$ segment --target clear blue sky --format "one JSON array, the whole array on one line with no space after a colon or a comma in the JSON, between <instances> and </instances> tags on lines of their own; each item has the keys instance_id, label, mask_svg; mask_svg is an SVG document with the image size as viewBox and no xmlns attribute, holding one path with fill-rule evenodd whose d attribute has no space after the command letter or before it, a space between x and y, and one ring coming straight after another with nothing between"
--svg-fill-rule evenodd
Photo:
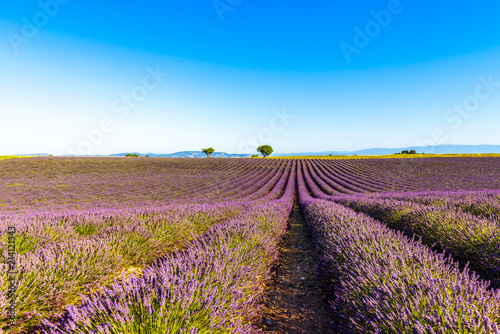
<instances>
[{"instance_id":1,"label":"clear blue sky","mask_svg":"<svg viewBox=\"0 0 500 334\"><path fill-rule=\"evenodd\" d=\"M348 150L377 147L400 147L420 144L500 144L500 36L500 1L470 0L448 3L427 0L375 1L316 1L206 0L123 1L71 0L49 1L7 0L0 2L0 121L0 154L43 152L57 154L82 153L105 154L129 151L168 153L183 150L197 150L207 146L231 153L253 153L257 144L271 144L277 152Z\"/></svg>"}]
</instances>

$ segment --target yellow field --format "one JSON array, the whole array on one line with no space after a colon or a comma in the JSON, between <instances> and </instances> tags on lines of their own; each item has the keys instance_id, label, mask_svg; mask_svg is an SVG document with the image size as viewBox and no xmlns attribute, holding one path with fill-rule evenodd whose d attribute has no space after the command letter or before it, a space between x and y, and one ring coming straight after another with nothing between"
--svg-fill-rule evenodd
<instances>
[{"instance_id":1,"label":"yellow field","mask_svg":"<svg viewBox=\"0 0 500 334\"><path fill-rule=\"evenodd\" d=\"M403 154L381 155L370 155L348 156L343 155L331 156L292 156L270 157L266 158L279 159L334 159L338 160L349 159L382 159L405 158L423 158L444 157L448 158L457 157L500 157L500 153L480 154L476 154Z\"/></svg>"},{"instance_id":2,"label":"yellow field","mask_svg":"<svg viewBox=\"0 0 500 334\"><path fill-rule=\"evenodd\" d=\"M28 158L32 156L0 156L0 160L10 159L15 158Z\"/></svg>"}]
</instances>

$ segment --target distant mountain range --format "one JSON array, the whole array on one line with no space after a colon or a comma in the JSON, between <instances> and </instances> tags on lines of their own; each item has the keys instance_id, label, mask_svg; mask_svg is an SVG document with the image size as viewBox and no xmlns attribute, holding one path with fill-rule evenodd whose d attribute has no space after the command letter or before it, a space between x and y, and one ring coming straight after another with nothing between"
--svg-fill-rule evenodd
<instances>
[{"instance_id":1,"label":"distant mountain range","mask_svg":"<svg viewBox=\"0 0 500 334\"><path fill-rule=\"evenodd\" d=\"M420 147L416 146L399 148L376 148L353 151L336 151L314 152L288 153L273 153L273 156L311 156L330 155L388 155L400 152L404 150L414 150L418 153L437 154L455 154L494 153L500 153L500 145L437 145L435 146ZM140 154L141 156L148 155L151 157L173 157L196 158L201 158L206 156L202 151L183 151L169 154L156 154L152 153L146 154ZM214 152L210 157L226 157L230 158L247 157L251 156L251 154L230 154L223 152ZM112 154L111 156L124 156L128 153Z\"/></svg>"},{"instance_id":2,"label":"distant mountain range","mask_svg":"<svg viewBox=\"0 0 500 334\"><path fill-rule=\"evenodd\" d=\"M201 158L206 157L206 154L201 151L182 151L178 152L169 154L164 154L146 153L144 154L135 152L121 153L109 155L109 156L116 157L124 156L129 153L135 154L139 154L141 156L149 155L151 157L158 157L181 158ZM210 155L210 157L220 158L218 157L231 158L238 158L252 156L248 154L230 154L223 152L215 152Z\"/></svg>"},{"instance_id":3,"label":"distant mountain range","mask_svg":"<svg viewBox=\"0 0 500 334\"><path fill-rule=\"evenodd\" d=\"M414 150L418 153L437 154L460 154L489 153L500 153L500 145L437 145L424 147L420 146L415 146L399 148L375 148L352 151L336 151L314 152L288 153L275 153L271 156L309 156L334 155L388 155L401 152L403 150ZM207 156L201 151L183 151L168 154L131 152L112 154L108 156L113 157L120 157L130 153L142 156L148 155L151 157L189 158L202 158ZM251 156L253 154L231 154L223 152L215 152L210 156L216 158L220 157L229 158L239 158ZM40 153L35 154L21 154L21 156L47 156L50 154ZM101 155L93 155L96 156L103 156Z\"/></svg>"},{"instance_id":4,"label":"distant mountain range","mask_svg":"<svg viewBox=\"0 0 500 334\"><path fill-rule=\"evenodd\" d=\"M379 148L365 149L354 151L337 151L315 152L290 153L278 154L272 154L275 156L296 156L319 155L355 155L388 155L400 152L404 150L414 150L418 153L435 154L463 154L486 153L500 153L500 145L437 145L435 146L415 146L399 148Z\"/></svg>"}]
</instances>

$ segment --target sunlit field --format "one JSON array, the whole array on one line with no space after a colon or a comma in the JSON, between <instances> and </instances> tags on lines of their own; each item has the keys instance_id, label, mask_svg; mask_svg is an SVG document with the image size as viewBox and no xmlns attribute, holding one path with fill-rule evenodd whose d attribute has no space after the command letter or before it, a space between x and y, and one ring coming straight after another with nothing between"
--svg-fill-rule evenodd
<instances>
[{"instance_id":1,"label":"sunlit field","mask_svg":"<svg viewBox=\"0 0 500 334\"><path fill-rule=\"evenodd\" d=\"M318 279L327 299L332 322L342 331L361 333L410 333L407 328L418 329L422 333L443 330L447 333L493 333L500 330L500 294L495 288L500 287L500 158L459 156L454 158L402 159L176 159L154 158L76 158L46 157L0 161L0 221L2 261L0 300L3 332L11 333L260 333L264 297L274 288L273 271L280 262L280 244L286 237L293 206L300 208L318 256ZM8 291L12 281L17 287L15 294L15 321L11 325L7 309L12 301ZM16 255L16 272L8 272L9 249L13 243Z\"/></svg>"},{"instance_id":2,"label":"sunlit field","mask_svg":"<svg viewBox=\"0 0 500 334\"><path fill-rule=\"evenodd\" d=\"M17 158L28 158L31 156L0 156L0 160L3 160Z\"/></svg>"},{"instance_id":3,"label":"sunlit field","mask_svg":"<svg viewBox=\"0 0 500 334\"><path fill-rule=\"evenodd\" d=\"M0 1L1 62L0 201L0 334L500 334L500 1L263 1L221 0L197 1L93 1L35 0L31 1Z\"/></svg>"}]
</instances>

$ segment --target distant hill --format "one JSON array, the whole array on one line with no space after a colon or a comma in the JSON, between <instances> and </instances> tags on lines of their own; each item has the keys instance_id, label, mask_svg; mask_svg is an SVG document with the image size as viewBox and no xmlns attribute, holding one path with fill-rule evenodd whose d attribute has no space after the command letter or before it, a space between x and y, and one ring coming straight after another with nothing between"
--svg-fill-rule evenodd
<instances>
[{"instance_id":1,"label":"distant hill","mask_svg":"<svg viewBox=\"0 0 500 334\"><path fill-rule=\"evenodd\" d=\"M116 157L124 156L129 153L135 154L139 154L141 156L149 155L151 157L158 157L181 158L201 158L206 157L206 154L201 151L183 151L169 154L142 153L132 152L113 154L109 156ZM238 158L252 156L248 154L230 154L223 152L215 152L210 155L211 158L217 158L221 157L228 158Z\"/></svg>"},{"instance_id":2,"label":"distant hill","mask_svg":"<svg viewBox=\"0 0 500 334\"><path fill-rule=\"evenodd\" d=\"M438 145L436 146L418 147L418 146L395 148L375 148L352 151L336 151L314 152L288 153L275 153L271 156L311 156L330 155L388 155L401 152L403 150L414 150L418 153L437 154L455 154L494 153L500 153L500 145ZM132 152L114 154L109 156L124 156L128 153L134 153L142 156L147 155L151 157L165 157L200 158L207 157L202 151L183 151L169 154L142 153ZM253 154L231 154L223 152L215 152L209 157L243 158L242 157L250 157Z\"/></svg>"},{"instance_id":3,"label":"distant hill","mask_svg":"<svg viewBox=\"0 0 500 334\"><path fill-rule=\"evenodd\" d=\"M337 151L313 152L274 154L272 156L296 156L319 155L355 155L388 155L401 152L403 150L414 150L418 153L437 154L463 154L486 153L500 153L500 145L437 145L435 146L428 146L424 147L420 146L415 146L399 148L376 148L353 151Z\"/></svg>"},{"instance_id":4,"label":"distant hill","mask_svg":"<svg viewBox=\"0 0 500 334\"><path fill-rule=\"evenodd\" d=\"M435 146L416 146L397 148L375 148L352 151L335 151L313 152L287 153L275 153L271 156L307 156L336 155L389 155L400 152L403 150L414 150L418 153L437 154L451 154L500 153L500 145L437 145ZM201 151L182 151L180 152L170 153L166 154L162 153L145 153L131 152L112 154L108 156L113 157L122 157L129 153L138 154L141 156L149 155L151 157L186 158L203 158L207 156ZM249 157L253 154L232 154L224 152L215 152L209 157L240 158ZM33 154L14 154L17 156L47 156L50 154L40 153ZM97 157L103 155L91 155Z\"/></svg>"}]
</instances>

